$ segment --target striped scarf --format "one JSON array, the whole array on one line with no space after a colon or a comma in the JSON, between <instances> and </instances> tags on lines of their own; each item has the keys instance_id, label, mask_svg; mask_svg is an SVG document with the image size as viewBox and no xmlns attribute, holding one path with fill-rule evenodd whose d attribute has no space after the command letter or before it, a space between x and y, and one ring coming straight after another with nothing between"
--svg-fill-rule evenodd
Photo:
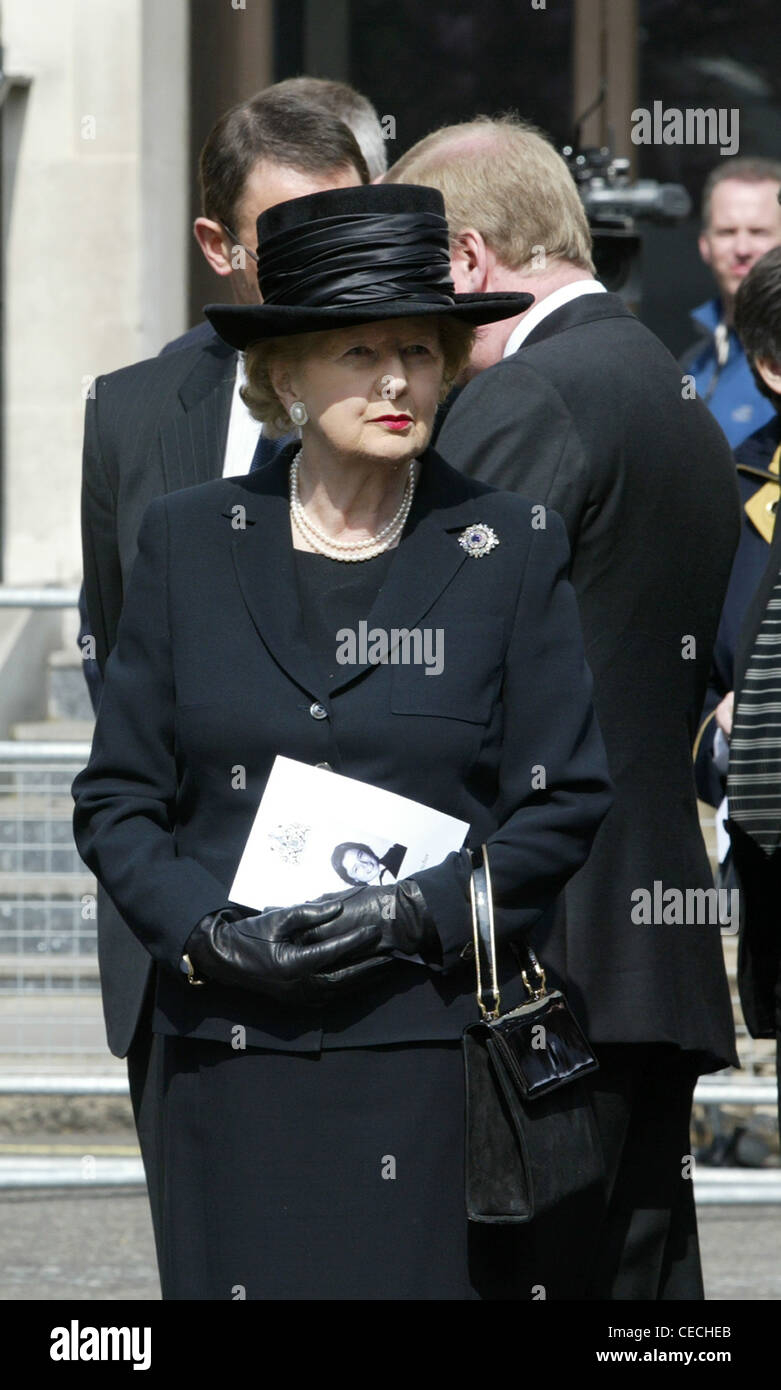
<instances>
[{"instance_id":1,"label":"striped scarf","mask_svg":"<svg viewBox=\"0 0 781 1390\"><path fill-rule=\"evenodd\" d=\"M750 656L743 687L737 700L733 718L727 784L730 817L770 856L781 841L781 574L779 574L768 601Z\"/></svg>"}]
</instances>

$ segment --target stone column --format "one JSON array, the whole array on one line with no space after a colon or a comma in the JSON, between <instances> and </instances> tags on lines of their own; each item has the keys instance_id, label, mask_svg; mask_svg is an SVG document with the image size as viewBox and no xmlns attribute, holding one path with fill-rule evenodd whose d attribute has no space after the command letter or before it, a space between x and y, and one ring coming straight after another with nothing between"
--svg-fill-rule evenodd
<instances>
[{"instance_id":1,"label":"stone column","mask_svg":"<svg viewBox=\"0 0 781 1390\"><path fill-rule=\"evenodd\" d=\"M4 581L10 584L79 581L81 569L79 503L84 397L94 377L150 355L186 328L189 165L188 152L188 0L2 0L1 19L6 71L30 76L29 91L10 94L4 115L3 177L5 398L4 407Z\"/></svg>"}]
</instances>

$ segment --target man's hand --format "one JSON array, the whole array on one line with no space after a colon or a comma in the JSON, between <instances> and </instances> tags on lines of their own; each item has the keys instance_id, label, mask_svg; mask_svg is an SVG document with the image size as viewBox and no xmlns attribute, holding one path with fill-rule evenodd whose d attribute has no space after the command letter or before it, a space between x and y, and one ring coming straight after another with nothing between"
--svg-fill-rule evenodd
<instances>
[{"instance_id":1,"label":"man's hand","mask_svg":"<svg viewBox=\"0 0 781 1390\"><path fill-rule=\"evenodd\" d=\"M717 706L715 712L715 722L728 740L731 735L733 718L734 702L734 691L729 691Z\"/></svg>"}]
</instances>

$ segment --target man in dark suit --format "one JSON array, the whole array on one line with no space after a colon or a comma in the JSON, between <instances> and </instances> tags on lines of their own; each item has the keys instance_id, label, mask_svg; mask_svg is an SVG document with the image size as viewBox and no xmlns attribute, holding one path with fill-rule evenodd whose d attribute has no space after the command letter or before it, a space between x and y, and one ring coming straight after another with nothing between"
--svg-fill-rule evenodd
<instances>
[{"instance_id":1,"label":"man in dark suit","mask_svg":"<svg viewBox=\"0 0 781 1390\"><path fill-rule=\"evenodd\" d=\"M778 705L781 653L777 636L781 566L781 528L777 523L768 531L771 542L765 570L758 582L744 592L737 620L743 618L734 647L734 700L721 727L730 744L727 782L732 859L741 896L738 984L746 1024L753 1038L776 1038L779 1093L781 1098L781 937L778 907L781 889L781 800L776 790L781 758L781 722ZM776 411L773 423L752 438L764 444L766 464L770 453L777 468L781 452L781 247L775 247L761 258L743 282L736 298L736 320L756 383ZM777 488L767 489L769 499L778 500Z\"/></svg>"},{"instance_id":2,"label":"man in dark suit","mask_svg":"<svg viewBox=\"0 0 781 1390\"><path fill-rule=\"evenodd\" d=\"M222 476L245 473L275 457L278 442L266 439L238 396L244 373L241 358L205 322L168 346L159 356L98 378L86 408L82 488L82 530L85 612L82 637L93 638L96 676L90 683L94 704L99 700L102 672L114 644L128 578L136 557L138 529L147 504L155 497ZM299 101L293 82L280 91L272 87L226 113L212 130L201 154L200 171L203 211L193 230L214 272L228 280L235 303L258 302L254 252L256 219L267 206L314 191L369 182L368 169L352 132L334 114ZM115 1056L127 1056L131 1096L148 1178L157 1169L149 1150L154 1130L148 1113L151 1033L149 1025L150 958L101 890L98 903L98 954L108 1045ZM157 1198L149 1183L154 1215Z\"/></svg>"},{"instance_id":3,"label":"man in dark suit","mask_svg":"<svg viewBox=\"0 0 781 1390\"><path fill-rule=\"evenodd\" d=\"M734 319L736 295L748 272L769 249L781 242L781 217L777 197L781 183L781 163L774 159L747 156L719 160L706 179L702 197L702 225L698 241L699 253L715 279L717 294L693 310L690 316L698 340L681 356L681 369L694 377L696 389L721 426L734 449L772 419L772 410L757 387Z\"/></svg>"},{"instance_id":4,"label":"man in dark suit","mask_svg":"<svg viewBox=\"0 0 781 1390\"><path fill-rule=\"evenodd\" d=\"M217 477L248 472L257 453L256 464L268 461L276 453L276 441L259 448L260 426L249 414L238 393L244 379L242 360L206 323L168 345L160 356L99 378L86 410L82 497L82 531L86 606L100 672L114 643L125 585L135 556L138 524L148 502L155 496ZM214 273L228 280L234 303L258 302L254 247L256 219L266 207L313 191L368 182L368 169L353 135L335 115L302 103L286 83L281 94L274 86L227 112L214 127L201 153L200 174L203 214L194 221L195 236Z\"/></svg>"},{"instance_id":5,"label":"man in dark suit","mask_svg":"<svg viewBox=\"0 0 781 1390\"><path fill-rule=\"evenodd\" d=\"M594 1256L593 1296L612 1300L703 1297L692 1185L686 1163L693 1088L698 1074L735 1063L734 1034L718 921L694 922L637 910L654 893L713 889L698 819L690 754L707 681L711 651L740 525L734 464L723 434L699 400L683 398L680 370L660 342L594 278L588 225L571 176L549 141L523 122L482 119L434 133L418 144L389 172L390 180L434 185L444 193L451 237L453 279L458 292L514 289L534 292L537 301L523 316L481 330L468 382L446 416L435 447L465 473L538 500L541 526L549 506L564 517L572 549L571 576L579 601L597 708L617 797L596 838L589 862L568 884L558 908L565 929L540 948L541 959L561 976L600 1058L593 1091L610 1181L610 1207Z\"/></svg>"},{"instance_id":6,"label":"man in dark suit","mask_svg":"<svg viewBox=\"0 0 781 1390\"><path fill-rule=\"evenodd\" d=\"M734 675L735 652L751 601L766 571L775 525L781 481L781 382L779 378L781 346L781 247L775 247L759 259L738 288L734 308L735 323L758 391L774 410L773 418L743 442L735 452L744 511L740 545L735 558L720 623L698 741L698 754L695 768L699 795L717 808L725 796L735 686Z\"/></svg>"},{"instance_id":7,"label":"man in dark suit","mask_svg":"<svg viewBox=\"0 0 781 1390\"><path fill-rule=\"evenodd\" d=\"M730 816L726 823L731 839L733 867L740 894L740 929L738 953L738 986L744 1018L752 1038L776 1038L776 1060L780 1115L781 1111L781 931L779 927L779 904L781 893L781 818L771 773L778 770L781 753L781 735L777 730L771 735L764 722L760 728L756 720L747 736L746 753L763 758L756 764L763 778L757 785L768 793L762 804L773 832L774 846L763 844L750 820L745 820L734 805L736 764L732 754L749 673L764 619L773 617L768 603L778 600L778 585L781 574L781 528L776 527L766 570L750 606L737 644L735 659L735 700L736 718L732 730L728 785ZM771 739L765 751L753 741L758 738Z\"/></svg>"},{"instance_id":8,"label":"man in dark suit","mask_svg":"<svg viewBox=\"0 0 781 1390\"><path fill-rule=\"evenodd\" d=\"M712 666L696 744L695 775L699 797L718 808L725 795L728 754L728 739L731 726L734 690L734 660L736 644L749 605L767 565L781 483L778 464L781 460L781 418L775 417L734 450L743 514L740 544L736 553L714 648Z\"/></svg>"},{"instance_id":9,"label":"man in dark suit","mask_svg":"<svg viewBox=\"0 0 781 1390\"><path fill-rule=\"evenodd\" d=\"M161 364L159 357L98 379L104 399L88 400L85 423L82 502L84 584L80 597L81 628L78 640L93 708L97 710L105 662L114 642L125 584L135 555L135 536L146 504L152 496L220 476L243 473L272 460L282 443L267 437L245 407L239 393L244 381L243 354L235 354L205 321L164 346L161 357L187 349L191 355ZM344 83L301 76L275 85L227 111L210 132L200 156L201 213L192 230L213 272L226 280L235 303L258 302L254 246L256 218L268 205L324 188L367 181L384 167L384 139L378 116L366 98Z\"/></svg>"}]
</instances>

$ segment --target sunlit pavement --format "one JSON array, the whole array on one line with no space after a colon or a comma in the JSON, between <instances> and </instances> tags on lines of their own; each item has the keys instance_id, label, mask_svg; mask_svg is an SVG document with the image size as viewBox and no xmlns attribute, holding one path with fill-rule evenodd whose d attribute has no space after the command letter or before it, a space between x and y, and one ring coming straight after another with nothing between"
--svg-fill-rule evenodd
<instances>
[{"instance_id":1,"label":"sunlit pavement","mask_svg":"<svg viewBox=\"0 0 781 1390\"><path fill-rule=\"evenodd\" d=\"M92 1189L5 1191L0 1194L0 1298L4 1300L156 1300L160 1297L147 1199L143 1190ZM781 1300L781 1207L709 1207L701 1210L699 1220L707 1298L731 1300Z\"/></svg>"}]
</instances>

